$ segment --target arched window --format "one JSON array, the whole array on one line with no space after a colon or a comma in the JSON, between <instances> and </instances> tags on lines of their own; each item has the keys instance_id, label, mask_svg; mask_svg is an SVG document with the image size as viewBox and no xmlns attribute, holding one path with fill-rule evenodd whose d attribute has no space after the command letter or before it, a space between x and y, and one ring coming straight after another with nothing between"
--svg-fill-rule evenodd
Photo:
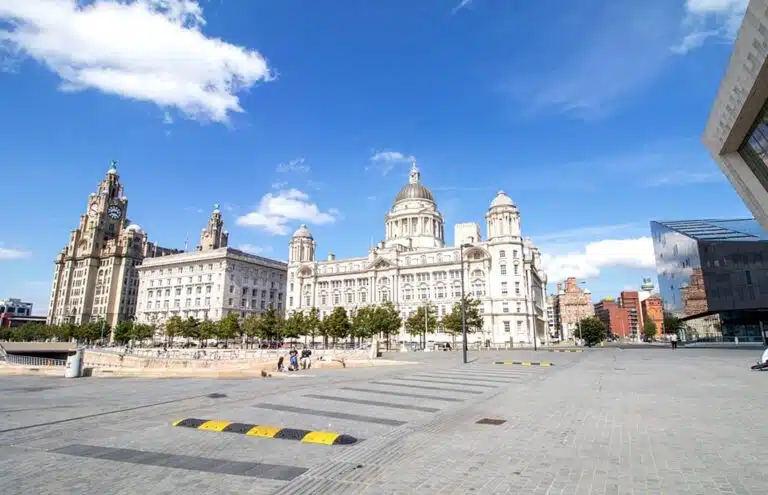
<instances>
[{"instance_id":1,"label":"arched window","mask_svg":"<svg viewBox=\"0 0 768 495\"><path fill-rule=\"evenodd\" d=\"M339 291L335 291L333 294L333 305L337 306L340 304L341 300L341 295Z\"/></svg>"},{"instance_id":2,"label":"arched window","mask_svg":"<svg viewBox=\"0 0 768 495\"><path fill-rule=\"evenodd\" d=\"M389 293L388 289L380 289L379 294L379 300L382 302L386 302L390 300Z\"/></svg>"},{"instance_id":3,"label":"arched window","mask_svg":"<svg viewBox=\"0 0 768 495\"><path fill-rule=\"evenodd\" d=\"M328 300L327 293L323 291L320 295L320 303L322 306L326 306L328 302Z\"/></svg>"},{"instance_id":4,"label":"arched window","mask_svg":"<svg viewBox=\"0 0 768 495\"><path fill-rule=\"evenodd\" d=\"M483 270L477 269L475 270L473 270L471 275L473 279L474 278L480 278L484 277L484 273Z\"/></svg>"}]
</instances>

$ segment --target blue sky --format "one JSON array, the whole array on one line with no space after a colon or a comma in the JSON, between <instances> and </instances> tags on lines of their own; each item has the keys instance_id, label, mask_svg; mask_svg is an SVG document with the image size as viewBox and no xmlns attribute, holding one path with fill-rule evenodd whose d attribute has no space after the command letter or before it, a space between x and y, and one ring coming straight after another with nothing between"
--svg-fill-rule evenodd
<instances>
[{"instance_id":1,"label":"blue sky","mask_svg":"<svg viewBox=\"0 0 768 495\"><path fill-rule=\"evenodd\" d=\"M509 0L336 0L332 3L309 0L143 0L137 1L5 0L0 5L0 145L5 220L0 236L0 297L23 297L46 311L54 258L85 211L85 200L115 158L129 199L129 217L163 246L182 247L187 234L193 247L214 203L221 203L232 245L285 260L290 233L302 223L309 224L322 258L331 250L340 257L364 255L371 241L383 238L383 218L400 186L406 182L410 156L415 158L444 215L450 243L455 222L482 221L490 200L501 187L521 209L524 233L542 247L551 281L569 274L584 278L596 297L612 295L654 274L648 220L750 216L699 141L747 2L743 0Z\"/></svg>"}]
</instances>

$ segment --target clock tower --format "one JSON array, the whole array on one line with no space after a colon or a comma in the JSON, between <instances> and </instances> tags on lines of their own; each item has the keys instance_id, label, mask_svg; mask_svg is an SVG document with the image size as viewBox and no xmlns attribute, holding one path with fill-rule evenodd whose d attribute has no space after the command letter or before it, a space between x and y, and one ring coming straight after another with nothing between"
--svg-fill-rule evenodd
<instances>
[{"instance_id":1,"label":"clock tower","mask_svg":"<svg viewBox=\"0 0 768 495\"><path fill-rule=\"evenodd\" d=\"M138 290L138 276L136 269L145 257L181 252L157 247L147 241L147 234L137 225L131 224L126 215L128 203L117 170L117 162L113 160L106 174L95 191L88 196L85 213L81 215L78 228L70 232L69 242L56 258L48 318L48 324L82 324L91 321L103 322L113 328L118 321L133 318Z\"/></svg>"}]
</instances>

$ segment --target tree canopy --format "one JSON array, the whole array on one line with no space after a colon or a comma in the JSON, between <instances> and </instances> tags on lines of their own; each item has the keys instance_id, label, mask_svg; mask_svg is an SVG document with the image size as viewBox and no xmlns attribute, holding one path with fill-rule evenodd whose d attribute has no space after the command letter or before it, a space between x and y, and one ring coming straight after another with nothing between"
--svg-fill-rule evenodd
<instances>
[{"instance_id":1,"label":"tree canopy","mask_svg":"<svg viewBox=\"0 0 768 495\"><path fill-rule=\"evenodd\" d=\"M607 333L607 329L601 320L596 317L588 317L580 320L580 331L581 337L587 346L593 346L605 340Z\"/></svg>"}]
</instances>

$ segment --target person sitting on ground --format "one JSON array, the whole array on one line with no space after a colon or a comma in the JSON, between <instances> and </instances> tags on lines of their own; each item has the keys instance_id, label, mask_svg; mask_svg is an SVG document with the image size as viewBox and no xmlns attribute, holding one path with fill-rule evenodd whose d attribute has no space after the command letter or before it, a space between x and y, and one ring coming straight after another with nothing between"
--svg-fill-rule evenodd
<instances>
[{"instance_id":1,"label":"person sitting on ground","mask_svg":"<svg viewBox=\"0 0 768 495\"><path fill-rule=\"evenodd\" d=\"M301 353L301 363L302 369L307 369L311 368L311 356L312 352L309 348L304 348Z\"/></svg>"},{"instance_id":2,"label":"person sitting on ground","mask_svg":"<svg viewBox=\"0 0 768 495\"><path fill-rule=\"evenodd\" d=\"M296 349L292 349L289 354L289 358L290 362L289 370L294 371L295 371L299 369L298 358L298 352Z\"/></svg>"},{"instance_id":3,"label":"person sitting on ground","mask_svg":"<svg viewBox=\"0 0 768 495\"><path fill-rule=\"evenodd\" d=\"M278 360L277 366L277 370L280 372L284 372L287 371L285 366L284 363L284 356L280 356Z\"/></svg>"}]
</instances>

